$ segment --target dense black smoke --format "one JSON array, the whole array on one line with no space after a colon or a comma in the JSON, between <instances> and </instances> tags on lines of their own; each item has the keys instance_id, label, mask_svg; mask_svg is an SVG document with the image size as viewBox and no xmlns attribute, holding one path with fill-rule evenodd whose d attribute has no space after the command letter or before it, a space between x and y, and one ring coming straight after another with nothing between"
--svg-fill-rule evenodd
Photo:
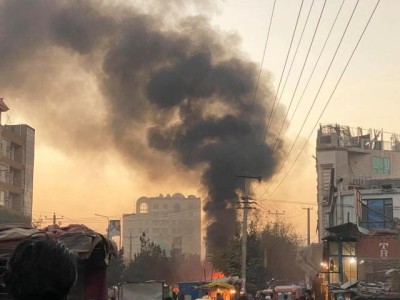
<instances>
[{"instance_id":1,"label":"dense black smoke","mask_svg":"<svg viewBox=\"0 0 400 300\"><path fill-rule=\"evenodd\" d=\"M107 143L114 146L132 165L150 173L173 174L174 170L164 170L162 165L156 164L152 159L156 153L165 153L174 159L177 168L201 171L201 184L208 191L204 208L209 224L207 230L208 247L222 247L235 232L237 215L236 204L243 182L235 177L246 173L267 178L274 173L277 157L262 138L271 107L271 95L265 84L260 85L255 102L253 98L257 77L257 66L242 57L233 37L212 29L205 17L193 16L174 21L167 17L142 13L132 8L99 1L3 0L0 4L0 76L2 92L18 95L43 122L52 120L52 125L44 129L51 138L65 147L69 140L79 151L102 151L106 137L111 136ZM82 93L85 89L85 82L73 82L74 73L68 73L68 65L76 65L90 78L94 78L102 96L95 104L83 103L79 97L68 97L68 86L82 84ZM65 93L48 96L53 87L65 84ZM95 109L106 106L106 113L98 116ZM68 113L68 118L62 115Z\"/></svg>"}]
</instances>

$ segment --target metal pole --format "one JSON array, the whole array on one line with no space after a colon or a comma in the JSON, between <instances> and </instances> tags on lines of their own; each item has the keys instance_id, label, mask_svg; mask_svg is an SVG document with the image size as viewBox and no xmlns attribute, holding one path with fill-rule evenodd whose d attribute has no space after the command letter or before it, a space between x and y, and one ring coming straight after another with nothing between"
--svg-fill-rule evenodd
<instances>
[{"instance_id":1,"label":"metal pole","mask_svg":"<svg viewBox=\"0 0 400 300\"><path fill-rule=\"evenodd\" d=\"M310 245L310 210L312 210L312 207L304 207L302 208L307 210L307 244Z\"/></svg>"},{"instance_id":2,"label":"metal pole","mask_svg":"<svg viewBox=\"0 0 400 300\"><path fill-rule=\"evenodd\" d=\"M129 240L129 249L130 261L132 261L132 235L130 231Z\"/></svg>"},{"instance_id":3,"label":"metal pole","mask_svg":"<svg viewBox=\"0 0 400 300\"><path fill-rule=\"evenodd\" d=\"M248 193L248 180L246 177L245 180L244 192L243 203L243 216L242 237L242 263L241 267L242 287L242 293L246 292L246 267L247 245L247 222L249 198Z\"/></svg>"},{"instance_id":4,"label":"metal pole","mask_svg":"<svg viewBox=\"0 0 400 300\"><path fill-rule=\"evenodd\" d=\"M107 219L108 223L107 224L107 239L110 239L110 220L108 216L97 214L94 215L98 216L103 217Z\"/></svg>"},{"instance_id":5,"label":"metal pole","mask_svg":"<svg viewBox=\"0 0 400 300\"><path fill-rule=\"evenodd\" d=\"M242 255L241 272L242 284L242 288L241 292L245 293L246 291L246 267L247 247L247 223L248 209L250 209L249 205L250 195L249 197L248 180L251 179L257 179L260 183L263 177L259 176L243 175L237 175L237 177L245 178L244 179L244 195L242 198L243 202L243 215L242 238Z\"/></svg>"}]
</instances>

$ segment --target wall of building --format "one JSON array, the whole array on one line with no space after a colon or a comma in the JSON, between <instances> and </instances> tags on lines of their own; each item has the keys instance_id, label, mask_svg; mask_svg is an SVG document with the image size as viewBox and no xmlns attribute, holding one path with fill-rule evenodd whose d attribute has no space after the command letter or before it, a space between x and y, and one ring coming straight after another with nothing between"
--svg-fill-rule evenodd
<instances>
[{"instance_id":1,"label":"wall of building","mask_svg":"<svg viewBox=\"0 0 400 300\"><path fill-rule=\"evenodd\" d=\"M122 242L124 249L124 256L127 261L134 258L134 254L140 252L140 235L144 232L148 238L161 246L168 255L173 248L184 253L201 255L201 199L194 196L190 196L186 197L181 194L177 193L178 194L155 197L142 197L137 200L136 205L136 212L133 214L125 214L123 217Z\"/></svg>"},{"instance_id":2,"label":"wall of building","mask_svg":"<svg viewBox=\"0 0 400 300\"><path fill-rule=\"evenodd\" d=\"M33 188L34 156L35 130L27 125L4 125L0 127L0 205L8 209L13 210L31 218L32 214Z\"/></svg>"}]
</instances>

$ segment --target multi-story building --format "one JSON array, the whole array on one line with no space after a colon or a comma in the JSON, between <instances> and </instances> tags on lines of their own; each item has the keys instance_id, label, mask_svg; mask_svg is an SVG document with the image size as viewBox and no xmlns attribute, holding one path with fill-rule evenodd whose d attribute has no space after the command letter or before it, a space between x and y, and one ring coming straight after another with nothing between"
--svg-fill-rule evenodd
<instances>
[{"instance_id":1,"label":"multi-story building","mask_svg":"<svg viewBox=\"0 0 400 300\"><path fill-rule=\"evenodd\" d=\"M191 195L187 197L177 192L176 194L156 197L141 197L136 202L136 212L132 214L124 214L122 225L122 237L124 252L124 256L127 261L133 259L135 254L140 252L140 241L139 237L144 233L152 241L158 244L169 254L172 249L188 254L201 254L201 199Z\"/></svg>"},{"instance_id":2,"label":"multi-story building","mask_svg":"<svg viewBox=\"0 0 400 300\"><path fill-rule=\"evenodd\" d=\"M385 133L381 130L366 130L337 125L321 125L318 133L316 153L318 213L318 225L320 242L328 241L325 258L331 283L344 282L356 279L381 280L385 270L392 268L400 268L400 259L398 255L400 247L400 241L398 235L400 224L400 150L400 134Z\"/></svg>"},{"instance_id":3,"label":"multi-story building","mask_svg":"<svg viewBox=\"0 0 400 300\"><path fill-rule=\"evenodd\" d=\"M333 125L321 125L318 132L316 158L318 183L317 188L319 209L318 216L318 225L320 241L328 233L323 229L354 220L355 210L352 202L352 212L345 209L347 204L343 202L346 197L354 198L354 189L362 190L364 194L375 194L384 190L395 188L400 176L400 135L385 133L380 130L363 130L359 128L354 129L347 126ZM379 202L369 203L383 212L388 204L383 200ZM376 195L371 197L376 198Z\"/></svg>"},{"instance_id":4,"label":"multi-story building","mask_svg":"<svg viewBox=\"0 0 400 300\"><path fill-rule=\"evenodd\" d=\"M28 125L22 124L20 125L0 125L0 207L17 212L31 218L32 214L33 186L34 156L35 130ZM1 114L9 110L2 97L0 99L0 124L1 124Z\"/></svg>"}]
</instances>

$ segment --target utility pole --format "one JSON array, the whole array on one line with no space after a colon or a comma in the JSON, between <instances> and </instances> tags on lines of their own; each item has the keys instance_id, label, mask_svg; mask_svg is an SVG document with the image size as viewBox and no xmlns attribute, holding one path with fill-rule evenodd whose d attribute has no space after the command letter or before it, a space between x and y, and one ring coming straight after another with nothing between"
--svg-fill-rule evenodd
<instances>
[{"instance_id":1,"label":"utility pole","mask_svg":"<svg viewBox=\"0 0 400 300\"><path fill-rule=\"evenodd\" d=\"M307 211L307 244L310 245L310 210L314 209L311 207L302 207L302 209L306 209Z\"/></svg>"},{"instance_id":2,"label":"utility pole","mask_svg":"<svg viewBox=\"0 0 400 300\"><path fill-rule=\"evenodd\" d=\"M129 253L130 261L132 261L132 235L130 231L129 238Z\"/></svg>"},{"instance_id":3,"label":"utility pole","mask_svg":"<svg viewBox=\"0 0 400 300\"><path fill-rule=\"evenodd\" d=\"M285 211L280 212L277 210L274 212L268 211L268 215L269 214L275 215L275 222L274 226L275 230L275 234L278 235L279 233L279 225L278 220L279 216L284 215L285 213Z\"/></svg>"},{"instance_id":4,"label":"utility pole","mask_svg":"<svg viewBox=\"0 0 400 300\"><path fill-rule=\"evenodd\" d=\"M242 288L241 292L245 293L246 291L246 268L247 246L247 224L248 210L251 209L249 200L251 200L250 196L249 195L248 180L251 179L257 179L260 183L262 179L262 177L260 176L238 175L237 177L243 178L245 179L244 184L244 196L240 198L243 200L239 202L243 204L243 215L242 238L242 255L241 272L242 284Z\"/></svg>"},{"instance_id":5,"label":"utility pole","mask_svg":"<svg viewBox=\"0 0 400 300\"><path fill-rule=\"evenodd\" d=\"M275 215L275 222L278 222L278 217L285 214L285 211L279 212L278 210L274 212L268 211L268 215L269 214Z\"/></svg>"},{"instance_id":6,"label":"utility pole","mask_svg":"<svg viewBox=\"0 0 400 300\"><path fill-rule=\"evenodd\" d=\"M46 220L52 220L52 224L54 227L57 223L57 220L60 220L64 218L62 217L57 217L55 212L54 214L53 212L53 217L51 218L45 217Z\"/></svg>"},{"instance_id":7,"label":"utility pole","mask_svg":"<svg viewBox=\"0 0 400 300\"><path fill-rule=\"evenodd\" d=\"M109 217L104 215L98 214L95 213L94 215L102 217L107 219L107 238L109 241L110 237L110 221Z\"/></svg>"}]
</instances>

